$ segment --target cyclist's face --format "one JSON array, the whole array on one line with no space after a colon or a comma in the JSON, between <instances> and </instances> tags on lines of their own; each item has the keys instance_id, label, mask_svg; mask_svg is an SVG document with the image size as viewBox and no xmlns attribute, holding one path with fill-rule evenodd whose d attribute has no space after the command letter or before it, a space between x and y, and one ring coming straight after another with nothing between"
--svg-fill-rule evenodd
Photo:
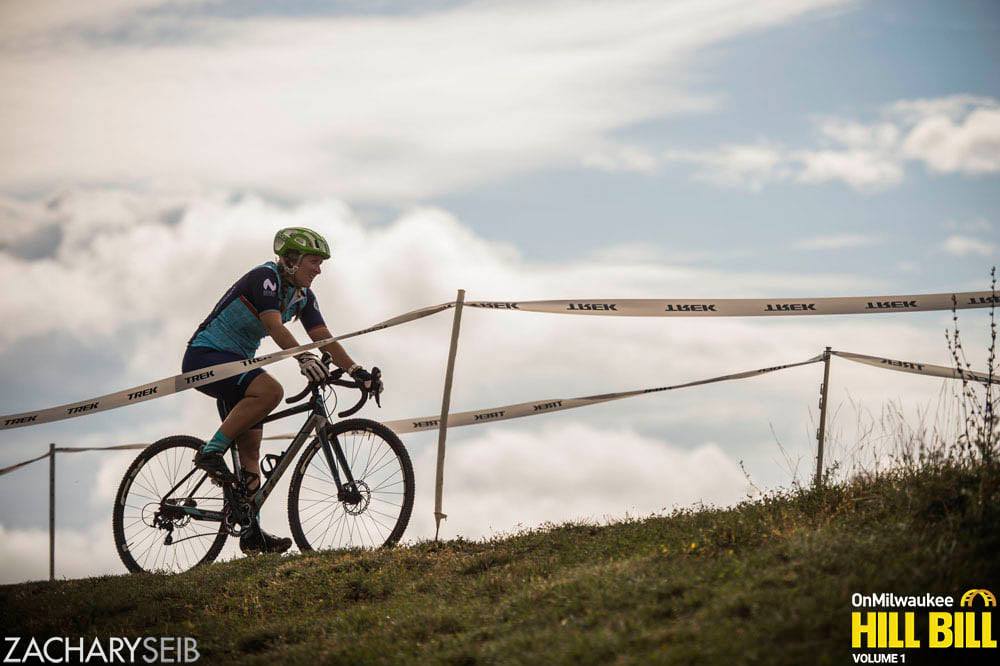
<instances>
[{"instance_id":1,"label":"cyclist's face","mask_svg":"<svg viewBox=\"0 0 1000 666\"><path fill-rule=\"evenodd\" d=\"M321 272L321 265L325 259L317 255L305 255L302 258L298 268L294 274L295 279L299 286L304 287L309 287L313 281Z\"/></svg>"}]
</instances>

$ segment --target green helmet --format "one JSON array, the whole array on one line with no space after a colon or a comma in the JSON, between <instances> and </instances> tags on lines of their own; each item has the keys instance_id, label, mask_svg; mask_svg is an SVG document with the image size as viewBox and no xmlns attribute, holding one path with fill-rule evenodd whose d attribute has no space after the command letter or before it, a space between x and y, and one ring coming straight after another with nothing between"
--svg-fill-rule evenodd
<instances>
[{"instance_id":1,"label":"green helmet","mask_svg":"<svg viewBox=\"0 0 1000 666\"><path fill-rule=\"evenodd\" d=\"M330 259L330 252L328 243L321 235L307 228L299 227L290 227L279 230L276 234L274 240L274 253L280 257L291 251L295 251L304 254L318 255L326 259Z\"/></svg>"}]
</instances>

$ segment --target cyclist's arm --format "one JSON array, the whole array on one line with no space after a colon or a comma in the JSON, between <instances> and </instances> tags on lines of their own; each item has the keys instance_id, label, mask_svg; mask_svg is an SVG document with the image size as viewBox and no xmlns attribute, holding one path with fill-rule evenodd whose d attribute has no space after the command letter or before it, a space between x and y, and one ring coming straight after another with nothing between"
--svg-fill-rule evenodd
<instances>
[{"instance_id":1,"label":"cyclist's arm","mask_svg":"<svg viewBox=\"0 0 1000 666\"><path fill-rule=\"evenodd\" d=\"M355 363L344 349L339 342L334 342L319 348L323 351L328 352L331 356L335 364L340 368L346 370L352 367ZM325 324L311 328L307 332L313 341L321 340L327 338L334 337Z\"/></svg>"},{"instance_id":2,"label":"cyclist's arm","mask_svg":"<svg viewBox=\"0 0 1000 666\"><path fill-rule=\"evenodd\" d=\"M288 349L299 345L295 338L282 321L279 312L275 310L270 310L261 313L259 317L268 335L283 349Z\"/></svg>"}]
</instances>

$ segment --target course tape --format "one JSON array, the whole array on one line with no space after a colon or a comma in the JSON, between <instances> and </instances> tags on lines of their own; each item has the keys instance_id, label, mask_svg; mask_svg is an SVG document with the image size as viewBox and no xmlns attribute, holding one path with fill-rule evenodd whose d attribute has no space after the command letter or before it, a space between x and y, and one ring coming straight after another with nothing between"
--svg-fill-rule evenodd
<instances>
[{"instance_id":1,"label":"course tape","mask_svg":"<svg viewBox=\"0 0 1000 666\"><path fill-rule=\"evenodd\" d=\"M726 316L781 316L855 314L928 311L990 307L1000 304L1000 297L989 291L973 292L849 297L761 299L595 299L516 301L469 301L464 306L490 309L583 315L640 316L650 317L681 316L717 317Z\"/></svg>"},{"instance_id":2,"label":"course tape","mask_svg":"<svg viewBox=\"0 0 1000 666\"><path fill-rule=\"evenodd\" d=\"M448 419L448 427L456 427L524 417L587 406L652 393L752 377L780 370L823 361L823 353L805 361L736 373L674 385L566 399L548 399L451 414ZM897 360L842 351L831 351L832 355L880 368L923 375L955 379L967 378L986 383L990 381L990 376L985 373L968 370L959 373L953 368L924 363ZM440 423L439 417L422 417L383 422L395 432L401 434L437 429ZM101 450L125 450L147 448L148 442L104 447L57 447L55 451L74 452ZM49 452L35 458L0 469L0 476L49 457ZM286 440L294 438L293 433L263 437L267 440ZM992 377L992 383L1000 384L1000 378Z\"/></svg>"},{"instance_id":3,"label":"course tape","mask_svg":"<svg viewBox=\"0 0 1000 666\"><path fill-rule=\"evenodd\" d=\"M469 307L569 314L634 316L782 316L871 313L876 312L909 312L994 307L1000 299L993 291L933 294L795 299L659 299L508 301L472 301L464 304ZM455 306L454 301L415 310L384 321L365 329L244 360L221 364L151 382L113 393L40 410L0 416L0 430L41 424L90 414L161 397L244 373L248 367L260 367L333 342L365 334L425 317Z\"/></svg>"},{"instance_id":4,"label":"course tape","mask_svg":"<svg viewBox=\"0 0 1000 666\"><path fill-rule=\"evenodd\" d=\"M34 458L6 467L0 469L0 476L10 473L20 468L49 457L51 453L47 452L46 453Z\"/></svg>"},{"instance_id":5,"label":"course tape","mask_svg":"<svg viewBox=\"0 0 1000 666\"><path fill-rule=\"evenodd\" d=\"M452 307L453 302L419 309L397 316L361 330L244 360L228 362L169 377L116 392L84 400L35 411L0 416L0 430L9 429L52 422L108 410L165 396L211 383L246 372L248 368L259 367L341 340L373 332L425 317Z\"/></svg>"},{"instance_id":6,"label":"course tape","mask_svg":"<svg viewBox=\"0 0 1000 666\"><path fill-rule=\"evenodd\" d=\"M832 354L855 362L896 371L944 378L973 380L984 383L1000 384L1000 376L991 376L985 373L969 370L959 372L956 368L931 364L897 360L841 351L831 351Z\"/></svg>"},{"instance_id":7,"label":"course tape","mask_svg":"<svg viewBox=\"0 0 1000 666\"><path fill-rule=\"evenodd\" d=\"M573 398L547 399L464 412L453 413L448 416L447 428L458 427L532 416L581 407L642 395L725 381L747 378L822 361L824 356L820 354L813 358L800 362L752 370L674 385ZM403 434L438 429L440 424L439 415L382 422L397 434ZM264 437L265 440L292 439L294 434L287 434Z\"/></svg>"}]
</instances>

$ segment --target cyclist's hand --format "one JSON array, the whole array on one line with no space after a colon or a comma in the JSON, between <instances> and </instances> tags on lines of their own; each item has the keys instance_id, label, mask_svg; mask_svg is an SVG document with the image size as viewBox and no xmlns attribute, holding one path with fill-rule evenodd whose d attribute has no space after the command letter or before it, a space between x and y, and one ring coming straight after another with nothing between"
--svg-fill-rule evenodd
<instances>
[{"instance_id":1,"label":"cyclist's hand","mask_svg":"<svg viewBox=\"0 0 1000 666\"><path fill-rule=\"evenodd\" d=\"M295 356L299 363L300 367L300 371L310 382L317 383L323 381L329 376L329 372L327 368L315 354L306 352Z\"/></svg>"},{"instance_id":2,"label":"cyclist's hand","mask_svg":"<svg viewBox=\"0 0 1000 666\"><path fill-rule=\"evenodd\" d=\"M384 388L381 378L374 380L372 374L367 370L360 366L356 366L350 374L353 379L367 391L372 395L377 396L381 393Z\"/></svg>"}]
</instances>

